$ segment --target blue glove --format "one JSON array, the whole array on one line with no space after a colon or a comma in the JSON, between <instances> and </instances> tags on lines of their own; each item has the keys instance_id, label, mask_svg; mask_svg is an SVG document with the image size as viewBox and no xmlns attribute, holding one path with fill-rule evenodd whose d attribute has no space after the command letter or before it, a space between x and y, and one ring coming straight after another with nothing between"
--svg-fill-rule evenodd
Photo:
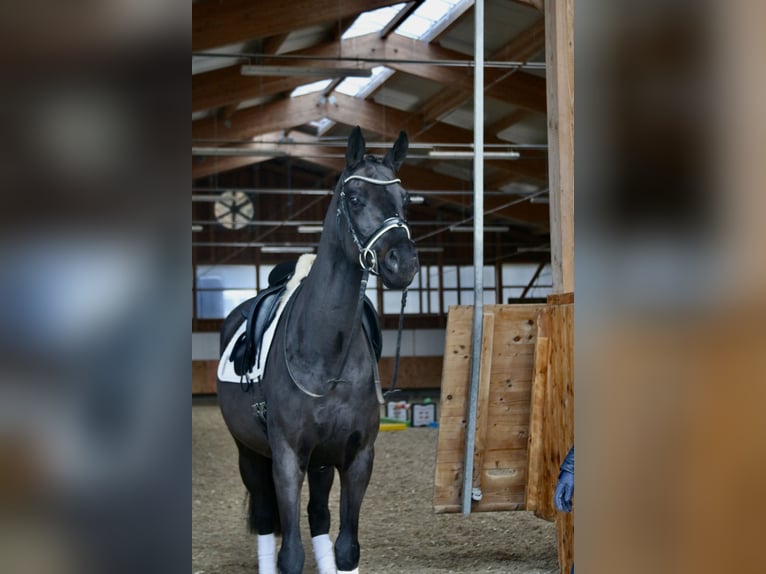
<instances>
[{"instance_id":1,"label":"blue glove","mask_svg":"<svg viewBox=\"0 0 766 574\"><path fill-rule=\"evenodd\" d=\"M572 508L572 498L574 490L574 447L572 447L561 465L554 497L554 502L557 509L564 512L571 512Z\"/></svg>"}]
</instances>

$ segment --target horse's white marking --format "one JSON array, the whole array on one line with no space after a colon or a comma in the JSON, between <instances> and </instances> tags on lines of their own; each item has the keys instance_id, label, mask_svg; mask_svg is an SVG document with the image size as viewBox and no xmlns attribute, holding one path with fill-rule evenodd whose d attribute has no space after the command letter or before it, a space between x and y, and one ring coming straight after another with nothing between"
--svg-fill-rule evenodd
<instances>
[{"instance_id":1,"label":"horse's white marking","mask_svg":"<svg viewBox=\"0 0 766 574\"><path fill-rule=\"evenodd\" d=\"M304 254L297 260L295 272L287 284L287 288L280 302L275 318L265 332L263 338L254 367L248 375L250 379L255 380L262 376L265 371L268 354L279 319L289 300L302 280L307 276L316 257L314 254ZM241 377L235 373L233 363L229 360L235 343L246 328L246 322L243 322L229 341L219 361L217 376L221 382L240 383Z\"/></svg>"},{"instance_id":2,"label":"horse's white marking","mask_svg":"<svg viewBox=\"0 0 766 574\"><path fill-rule=\"evenodd\" d=\"M336 574L336 568L333 545L328 534L322 534L312 538L312 544L319 574Z\"/></svg>"},{"instance_id":3,"label":"horse's white marking","mask_svg":"<svg viewBox=\"0 0 766 574\"><path fill-rule=\"evenodd\" d=\"M276 550L275 536L273 533L266 535L257 535L258 570L259 574L277 574L276 567Z\"/></svg>"},{"instance_id":4,"label":"horse's white marking","mask_svg":"<svg viewBox=\"0 0 766 574\"><path fill-rule=\"evenodd\" d=\"M351 571L342 571L338 570L337 573L338 574L359 574L359 569L358 567Z\"/></svg>"}]
</instances>

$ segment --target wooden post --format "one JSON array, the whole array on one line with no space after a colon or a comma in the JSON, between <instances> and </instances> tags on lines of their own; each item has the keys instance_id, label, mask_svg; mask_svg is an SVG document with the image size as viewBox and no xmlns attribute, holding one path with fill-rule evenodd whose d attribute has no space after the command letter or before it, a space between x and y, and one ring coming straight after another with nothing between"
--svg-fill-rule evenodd
<instances>
[{"instance_id":1,"label":"wooden post","mask_svg":"<svg viewBox=\"0 0 766 574\"><path fill-rule=\"evenodd\" d=\"M573 0L545 0L546 63L549 177L551 256L553 293L574 292L574 75L573 52Z\"/></svg>"}]
</instances>

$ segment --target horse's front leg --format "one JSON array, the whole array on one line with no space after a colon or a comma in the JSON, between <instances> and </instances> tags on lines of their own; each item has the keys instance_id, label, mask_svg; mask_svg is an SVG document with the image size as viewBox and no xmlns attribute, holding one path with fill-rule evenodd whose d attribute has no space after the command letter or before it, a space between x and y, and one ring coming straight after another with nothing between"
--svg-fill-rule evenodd
<instances>
[{"instance_id":1,"label":"horse's front leg","mask_svg":"<svg viewBox=\"0 0 766 574\"><path fill-rule=\"evenodd\" d=\"M317 468L308 468L308 478L310 493L309 503L307 508L313 548L319 574L336 574L336 567L332 542L329 537L330 523L330 513L328 505L329 494L333 483L335 470L332 466Z\"/></svg>"},{"instance_id":2,"label":"horse's front leg","mask_svg":"<svg viewBox=\"0 0 766 574\"><path fill-rule=\"evenodd\" d=\"M272 462L274 483L278 502L280 518L282 529L282 542L278 557L277 566L280 574L298 574L302 572L305 558L305 554L302 546L300 532L300 493L306 466L306 460L302 460L284 439L279 439L275 437L272 441L273 464Z\"/></svg>"},{"instance_id":3,"label":"horse's front leg","mask_svg":"<svg viewBox=\"0 0 766 574\"><path fill-rule=\"evenodd\" d=\"M340 469L341 487L340 527L338 537L335 544L335 551L338 574L347 573L358 573L358 568L360 556L360 548L358 538L359 517L362 503L372 473L374 454L374 446L370 444L357 452L353 459L346 462L345 468Z\"/></svg>"}]
</instances>

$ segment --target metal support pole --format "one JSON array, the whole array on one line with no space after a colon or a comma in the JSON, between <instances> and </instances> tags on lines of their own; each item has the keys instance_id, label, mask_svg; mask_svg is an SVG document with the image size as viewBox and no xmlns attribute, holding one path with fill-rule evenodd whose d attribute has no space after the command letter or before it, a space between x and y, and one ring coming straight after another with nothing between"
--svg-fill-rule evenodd
<instances>
[{"instance_id":1,"label":"metal support pole","mask_svg":"<svg viewBox=\"0 0 766 574\"><path fill-rule=\"evenodd\" d=\"M483 319L483 242L484 220L483 195L484 179L483 165L484 153L484 0L475 0L474 91L474 251L474 310L472 326L472 343L469 398L468 403L462 506L462 513L466 515L470 514L472 497L480 498L481 494L473 492L474 452L475 448L476 428L482 341Z\"/></svg>"}]
</instances>

